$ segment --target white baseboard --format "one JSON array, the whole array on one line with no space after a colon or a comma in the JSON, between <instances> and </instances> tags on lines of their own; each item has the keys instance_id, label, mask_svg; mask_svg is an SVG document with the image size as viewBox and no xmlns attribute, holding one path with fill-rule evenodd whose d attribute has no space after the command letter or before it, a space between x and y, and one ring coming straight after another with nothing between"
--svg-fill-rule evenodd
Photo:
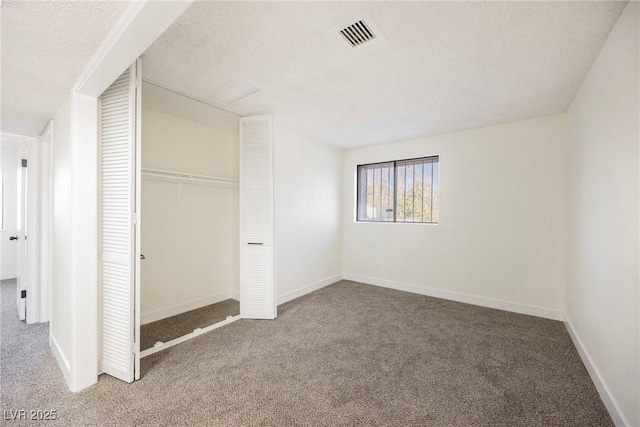
<instances>
[{"instance_id":1,"label":"white baseboard","mask_svg":"<svg viewBox=\"0 0 640 427\"><path fill-rule=\"evenodd\" d=\"M239 291L234 290L232 291L231 292L231 298L237 301L241 300L240 299L240 295Z\"/></svg>"},{"instance_id":2,"label":"white baseboard","mask_svg":"<svg viewBox=\"0 0 640 427\"><path fill-rule=\"evenodd\" d=\"M178 304L144 313L141 313L141 323L142 325L160 320L193 310L229 299L233 297L233 292L229 291L225 291L203 297L191 300Z\"/></svg>"},{"instance_id":3,"label":"white baseboard","mask_svg":"<svg viewBox=\"0 0 640 427\"><path fill-rule=\"evenodd\" d=\"M72 386L70 366L67 360L54 337L50 334L50 342L52 351L57 362L62 372L67 385L71 390Z\"/></svg>"},{"instance_id":4,"label":"white baseboard","mask_svg":"<svg viewBox=\"0 0 640 427\"><path fill-rule=\"evenodd\" d=\"M600 373L582 342L575 329L567 316L565 316L564 321L567 330L596 388L615 425L620 427L631 426L617 404Z\"/></svg>"},{"instance_id":5,"label":"white baseboard","mask_svg":"<svg viewBox=\"0 0 640 427\"><path fill-rule=\"evenodd\" d=\"M428 296L486 307L523 314L561 321L564 320L563 311L542 307L528 305L514 302L467 294L450 291L431 288L410 284L345 273L343 275L344 279L362 283Z\"/></svg>"},{"instance_id":6,"label":"white baseboard","mask_svg":"<svg viewBox=\"0 0 640 427\"><path fill-rule=\"evenodd\" d=\"M9 271L11 272L2 272L0 275L0 280L14 279L17 278L17 272L13 271Z\"/></svg>"},{"instance_id":7,"label":"white baseboard","mask_svg":"<svg viewBox=\"0 0 640 427\"><path fill-rule=\"evenodd\" d=\"M296 290L286 293L282 295L277 298L277 304L280 305L292 300L330 285L342 280L343 277L341 273L321 280L308 285Z\"/></svg>"}]
</instances>

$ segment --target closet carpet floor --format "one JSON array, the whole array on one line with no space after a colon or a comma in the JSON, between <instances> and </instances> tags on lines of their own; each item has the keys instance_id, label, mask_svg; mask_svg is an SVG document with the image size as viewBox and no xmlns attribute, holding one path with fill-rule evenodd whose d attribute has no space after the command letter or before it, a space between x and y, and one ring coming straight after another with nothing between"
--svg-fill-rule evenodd
<instances>
[{"instance_id":1,"label":"closet carpet floor","mask_svg":"<svg viewBox=\"0 0 640 427\"><path fill-rule=\"evenodd\" d=\"M188 334L194 331L194 329L207 327L224 320L229 316L235 316L240 314L239 301L233 299L229 299L218 303L213 304L150 323L141 326L141 351L153 347L156 342L165 342Z\"/></svg>"},{"instance_id":2,"label":"closet carpet floor","mask_svg":"<svg viewBox=\"0 0 640 427\"><path fill-rule=\"evenodd\" d=\"M110 425L181 426L289 425L480 426L608 426L613 425L565 329L564 323L344 281L279 306L277 321L241 320L143 359L141 380L130 385L103 374L97 384L79 393L69 392L47 342L47 325L27 325L18 321L14 306L15 282L2 283L2 410L55 410L58 420L39 422L43 425L101 426ZM3 425L32 425L37 423L4 420Z\"/></svg>"}]
</instances>

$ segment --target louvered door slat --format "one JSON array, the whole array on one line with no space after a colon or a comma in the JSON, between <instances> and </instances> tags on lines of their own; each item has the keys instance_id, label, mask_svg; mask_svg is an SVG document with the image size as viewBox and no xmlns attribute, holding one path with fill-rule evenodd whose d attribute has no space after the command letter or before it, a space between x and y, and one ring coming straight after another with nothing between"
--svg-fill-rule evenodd
<instances>
[{"instance_id":1,"label":"louvered door slat","mask_svg":"<svg viewBox=\"0 0 640 427\"><path fill-rule=\"evenodd\" d=\"M272 140L272 123L271 116L244 117L240 121L240 156L241 160L240 179L240 301L241 316L245 318L272 319L276 318L276 308L274 274L273 219Z\"/></svg>"},{"instance_id":2,"label":"louvered door slat","mask_svg":"<svg viewBox=\"0 0 640 427\"><path fill-rule=\"evenodd\" d=\"M136 119L137 109L135 64L118 78L100 97L100 191L99 248L100 252L99 269L100 293L100 346L99 369L103 372L128 382L134 381L135 355L134 351L135 327L135 227L133 220L136 209Z\"/></svg>"}]
</instances>

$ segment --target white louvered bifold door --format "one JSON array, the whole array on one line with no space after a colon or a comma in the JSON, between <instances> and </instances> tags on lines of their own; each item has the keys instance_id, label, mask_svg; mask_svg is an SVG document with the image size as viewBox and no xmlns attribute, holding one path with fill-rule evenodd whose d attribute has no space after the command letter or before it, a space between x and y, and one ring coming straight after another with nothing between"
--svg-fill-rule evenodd
<instances>
[{"instance_id":1,"label":"white louvered bifold door","mask_svg":"<svg viewBox=\"0 0 640 427\"><path fill-rule=\"evenodd\" d=\"M240 309L242 318L265 319L274 319L276 315L276 305L274 271L273 204L272 141L272 119L270 115L240 118L240 263Z\"/></svg>"},{"instance_id":2,"label":"white louvered bifold door","mask_svg":"<svg viewBox=\"0 0 640 427\"><path fill-rule=\"evenodd\" d=\"M136 346L138 305L136 286L138 273L136 226L137 216L136 190L138 167L140 85L139 80L139 60L114 82L102 95L99 101L100 114L99 191L99 289L100 327L99 371L131 383L139 373L134 372L139 360L139 350Z\"/></svg>"}]
</instances>

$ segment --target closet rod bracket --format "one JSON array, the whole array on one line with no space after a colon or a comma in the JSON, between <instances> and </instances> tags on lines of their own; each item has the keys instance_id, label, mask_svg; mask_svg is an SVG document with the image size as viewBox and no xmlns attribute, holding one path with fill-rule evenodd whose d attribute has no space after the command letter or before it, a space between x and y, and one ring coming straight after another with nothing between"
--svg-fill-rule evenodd
<instances>
[{"instance_id":1,"label":"closet rod bracket","mask_svg":"<svg viewBox=\"0 0 640 427\"><path fill-rule=\"evenodd\" d=\"M182 204L183 195L185 184L184 182L178 182L177 189L177 202L178 204Z\"/></svg>"}]
</instances>

